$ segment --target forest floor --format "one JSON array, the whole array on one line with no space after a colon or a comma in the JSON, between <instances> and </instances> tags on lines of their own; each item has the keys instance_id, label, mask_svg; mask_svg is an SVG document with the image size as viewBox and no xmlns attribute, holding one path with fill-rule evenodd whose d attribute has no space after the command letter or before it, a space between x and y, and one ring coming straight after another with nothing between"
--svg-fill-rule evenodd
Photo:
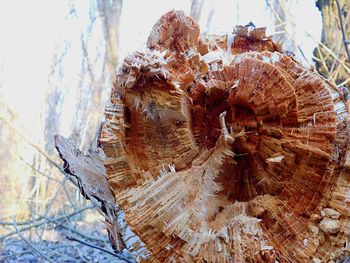
<instances>
[{"instance_id":1,"label":"forest floor","mask_svg":"<svg viewBox=\"0 0 350 263\"><path fill-rule=\"evenodd\" d=\"M5 238L0 245L0 263L25 263L58 262L72 263L78 262L101 263L106 262L133 262L130 258L126 261L115 256L108 240L106 231L103 222L86 223L86 222L79 221L74 223L74 227L73 231L60 227L50 230L45 230L44 234L39 239L37 231L32 230L29 236L27 232L25 235L15 235ZM128 257L126 253L120 255L124 257ZM95 246L99 248L90 247L89 245ZM102 251L101 249L107 250Z\"/></svg>"}]
</instances>

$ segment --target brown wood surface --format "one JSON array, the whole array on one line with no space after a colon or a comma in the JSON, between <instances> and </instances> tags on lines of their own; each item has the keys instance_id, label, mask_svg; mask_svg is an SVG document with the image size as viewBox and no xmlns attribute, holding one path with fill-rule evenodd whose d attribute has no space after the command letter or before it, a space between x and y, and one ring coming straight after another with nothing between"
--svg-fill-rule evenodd
<instances>
[{"instance_id":1,"label":"brown wood surface","mask_svg":"<svg viewBox=\"0 0 350 263\"><path fill-rule=\"evenodd\" d=\"M282 51L266 34L263 28L237 27L233 35L217 36L201 36L197 23L181 11L171 11L160 18L153 28L144 50L128 55L120 66L105 114L106 119L101 131L99 142L106 156L103 161L109 184L117 202L125 212L125 220L141 241L134 242L129 249L137 259L152 262L282 262L328 262L348 253L349 219L349 154L348 107L338 89L318 74L302 66ZM143 243L147 248L147 252L137 252Z\"/></svg>"}]
</instances>

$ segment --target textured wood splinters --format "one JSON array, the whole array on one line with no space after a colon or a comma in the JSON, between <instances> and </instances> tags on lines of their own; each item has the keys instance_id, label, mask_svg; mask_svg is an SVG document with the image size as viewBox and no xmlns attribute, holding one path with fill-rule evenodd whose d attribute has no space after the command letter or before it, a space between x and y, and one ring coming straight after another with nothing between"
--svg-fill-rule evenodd
<instances>
[{"instance_id":1,"label":"textured wood splinters","mask_svg":"<svg viewBox=\"0 0 350 263\"><path fill-rule=\"evenodd\" d=\"M325 263L346 252L349 233L349 171L344 167L349 167L348 114L345 102L335 87L316 73L303 67L286 54L265 33L264 29L252 27L237 27L235 34L222 36L200 36L199 26L189 17L178 11L171 11L163 16L154 26L144 51L132 54L125 59L119 69L111 96L111 104L106 107L106 120L101 130L100 143L106 155L104 164L116 201L125 212L127 222L145 244L152 255L149 260L153 262L308 262L322 259Z\"/></svg>"},{"instance_id":2,"label":"textured wood splinters","mask_svg":"<svg viewBox=\"0 0 350 263\"><path fill-rule=\"evenodd\" d=\"M92 201L98 211L104 216L106 226L112 246L115 252L119 253L125 248L129 250L134 258L139 261L143 258L149 258L149 252L139 238L132 231L126 223L124 219L125 216L123 212L116 203L116 202L107 180L107 176L103 164L100 160L99 155L93 152L88 155L83 154L77 147L61 136L55 134L54 143L56 148L61 158L64 162L63 168L66 173L75 177L76 177L81 192L84 197ZM125 262L130 262L127 257Z\"/></svg>"},{"instance_id":3,"label":"textured wood splinters","mask_svg":"<svg viewBox=\"0 0 350 263\"><path fill-rule=\"evenodd\" d=\"M349 233L347 226L349 222L348 193L350 177L344 166L348 168L348 126L346 105L336 88L316 73L305 68L282 52L281 48L265 35L265 29L251 26L236 28L234 35L218 36L200 36L198 26L192 19L177 11L171 11L163 16L155 25L148 40L146 51L134 53L125 59L117 76L111 98L111 103L101 135L101 145L106 154L105 167L117 201L125 211L127 221L151 252L154 261L211 262L307 262L315 258L330 260L341 253Z\"/></svg>"}]
</instances>

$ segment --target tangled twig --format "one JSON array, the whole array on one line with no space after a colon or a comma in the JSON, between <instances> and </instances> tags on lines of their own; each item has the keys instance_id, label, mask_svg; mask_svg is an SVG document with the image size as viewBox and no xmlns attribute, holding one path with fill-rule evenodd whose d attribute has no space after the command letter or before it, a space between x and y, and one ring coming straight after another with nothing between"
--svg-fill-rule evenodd
<instances>
[{"instance_id":1,"label":"tangled twig","mask_svg":"<svg viewBox=\"0 0 350 263\"><path fill-rule=\"evenodd\" d=\"M29 225L28 226L21 228L16 229L16 231L11 232L4 235L0 236L0 241L1 241L8 237L14 235L19 233L17 232L22 232L33 228L36 227L38 227L47 223L48 221L49 223L52 222L58 224L57 222L64 220L67 217L71 217L83 212L83 211L94 208L94 206L88 206L74 212L70 214L65 216L61 216L54 218L46 218L46 220L43 220L44 218L36 222L26 222L24 223ZM13 225L13 223L11 222L0 222L0 225Z\"/></svg>"},{"instance_id":2,"label":"tangled twig","mask_svg":"<svg viewBox=\"0 0 350 263\"><path fill-rule=\"evenodd\" d=\"M123 255L119 254L114 254L116 253L107 250L103 248L79 239L70 236L66 236L67 239L69 240L78 242L84 245L88 246L92 248L97 249L115 257L119 259L129 263L133 263L134 261L128 258Z\"/></svg>"},{"instance_id":3,"label":"tangled twig","mask_svg":"<svg viewBox=\"0 0 350 263\"><path fill-rule=\"evenodd\" d=\"M342 9L340 4L339 1L340 0L336 0L337 7L338 13L341 29L343 43L344 45L348 60L350 61L350 52L348 47L349 43L349 42L346 38L344 25L342 15L341 9Z\"/></svg>"}]
</instances>

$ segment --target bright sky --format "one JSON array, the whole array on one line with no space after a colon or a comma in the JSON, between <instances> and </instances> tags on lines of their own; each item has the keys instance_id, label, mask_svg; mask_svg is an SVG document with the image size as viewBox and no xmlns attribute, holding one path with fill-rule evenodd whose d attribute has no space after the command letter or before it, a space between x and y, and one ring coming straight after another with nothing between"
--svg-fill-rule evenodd
<instances>
[{"instance_id":1,"label":"bright sky","mask_svg":"<svg viewBox=\"0 0 350 263\"><path fill-rule=\"evenodd\" d=\"M201 32L220 33L232 32L234 25L243 25L247 24L251 21L258 26L266 26L269 33L274 33L274 23L273 18L265 0L207 0L204 4L200 21ZM122 55L126 54L142 47L147 39L147 37L153 25L159 18L164 13L172 9L177 9L184 10L188 15L190 10L190 1L182 0L173 1L151 0L146 1L142 0L131 0L124 3L123 12L120 29L120 47ZM310 63L312 62L312 54L316 42L306 35L305 31L312 35L314 39L319 40L321 35L321 24L322 22L320 13L316 7L314 0L290 0L287 8L292 20L297 25L288 28L295 38L297 44L300 45ZM207 20L211 10L214 10L212 21L209 29L207 26Z\"/></svg>"},{"instance_id":2,"label":"bright sky","mask_svg":"<svg viewBox=\"0 0 350 263\"><path fill-rule=\"evenodd\" d=\"M1 100L6 102L12 111L16 112L22 126L38 141L42 136L45 111L47 107L46 94L53 84L61 88L63 101L61 105L61 125L58 132L68 137L72 129L74 106L80 98L77 87L81 85L89 86L89 81L81 76L82 58L80 39L81 32L87 24L89 19L89 8L94 7L95 1L64 0L60 1L37 0L29 1L1 1L0 6L0 30L1 34L0 49L0 115L4 109ZM172 9L183 9L188 15L192 1L186 0L124 0L120 28L120 51L122 56L141 48L144 44L153 25L161 15ZM233 26L239 24L246 24L252 21L258 26L268 26L268 32L274 32L272 16L265 4L265 0L208 0L204 3L200 24L203 32L219 33L232 32ZM308 32L314 39L319 40L321 33L321 17L314 0L289 0L288 11L297 25L289 26L289 30L294 34L297 43L305 53L309 62L311 62L312 52L316 45L315 41L305 35L304 30ZM87 48L94 65L96 74L102 66L100 57L102 33L101 26L101 20L96 12L96 22L89 39ZM65 67L65 71L61 78L49 79L54 52L63 52L64 48L68 50L63 62ZM72 3L76 6L78 18L74 18L69 14ZM211 25L207 29L207 19L211 10L214 10Z\"/></svg>"}]
</instances>

